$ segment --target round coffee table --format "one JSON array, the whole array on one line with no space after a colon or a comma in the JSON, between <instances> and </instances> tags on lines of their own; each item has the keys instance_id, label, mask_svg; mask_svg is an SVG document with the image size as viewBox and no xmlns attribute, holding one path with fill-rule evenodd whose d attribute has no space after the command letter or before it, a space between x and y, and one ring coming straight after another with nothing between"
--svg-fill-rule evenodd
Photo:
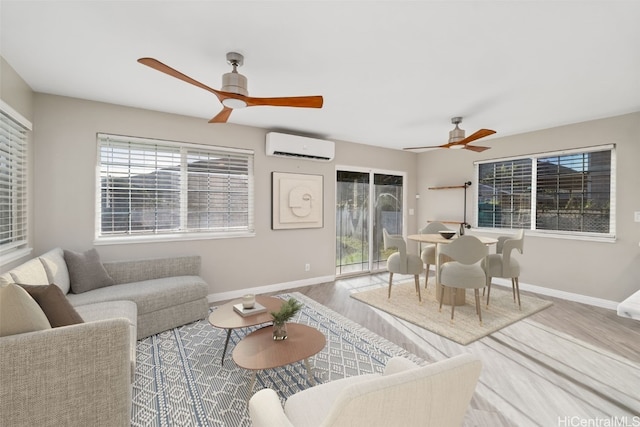
<instances>
[{"instance_id":1,"label":"round coffee table","mask_svg":"<svg viewBox=\"0 0 640 427\"><path fill-rule=\"evenodd\" d=\"M234 311L233 306L242 302L242 299L234 300L219 307L209 315L208 320L212 326L223 329L227 329L227 333L221 361L221 365L223 364L232 329L244 328L261 324L271 322L272 318L270 312L279 310L284 301L280 298L261 296L256 296L256 301L267 308L266 312L244 317Z\"/></svg>"},{"instance_id":2,"label":"round coffee table","mask_svg":"<svg viewBox=\"0 0 640 427\"><path fill-rule=\"evenodd\" d=\"M310 383L315 384L309 363L308 358L320 352L326 346L326 338L321 332L314 328L306 325L295 323L287 323L287 340L273 341L273 327L265 327L255 331L245 337L238 343L233 351L233 359L238 366L249 370L253 370L253 374L250 389L252 391L256 381L257 371L279 367L303 360L307 371Z\"/></svg>"}]
</instances>

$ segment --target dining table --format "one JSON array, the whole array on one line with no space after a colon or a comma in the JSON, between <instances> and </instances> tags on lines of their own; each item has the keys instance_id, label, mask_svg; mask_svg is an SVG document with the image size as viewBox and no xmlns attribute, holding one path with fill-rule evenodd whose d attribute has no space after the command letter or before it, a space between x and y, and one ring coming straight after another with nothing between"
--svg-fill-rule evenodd
<instances>
[{"instance_id":1,"label":"dining table","mask_svg":"<svg viewBox=\"0 0 640 427\"><path fill-rule=\"evenodd\" d=\"M458 237L457 235L448 239L438 234L414 234L407 237L410 240L417 241L421 243L435 244L436 256L435 276L436 296L438 302L440 302L444 297L443 304L450 305L460 306L465 304L465 292L455 292L455 300L453 300L453 294L450 287L445 288L443 293L443 288L440 283L440 272L441 262L439 250L439 246L442 244L448 244L452 242ZM490 237L473 235L476 237L485 245L492 245L497 244L498 239Z\"/></svg>"}]
</instances>

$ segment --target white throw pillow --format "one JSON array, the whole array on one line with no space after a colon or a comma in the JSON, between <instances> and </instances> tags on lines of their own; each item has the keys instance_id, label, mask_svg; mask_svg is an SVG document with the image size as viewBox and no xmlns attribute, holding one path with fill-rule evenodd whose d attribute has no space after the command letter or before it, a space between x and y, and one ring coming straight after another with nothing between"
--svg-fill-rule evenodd
<instances>
[{"instance_id":1,"label":"white throw pillow","mask_svg":"<svg viewBox=\"0 0 640 427\"><path fill-rule=\"evenodd\" d=\"M15 283L29 285L46 285L50 284L45 270L40 260L36 258L34 258L13 269L10 272Z\"/></svg>"},{"instance_id":2,"label":"white throw pillow","mask_svg":"<svg viewBox=\"0 0 640 427\"><path fill-rule=\"evenodd\" d=\"M45 269L49 280L47 284L54 284L62 290L64 294L68 294L70 290L70 281L69 274L65 260L63 250L60 248L56 248L40 256L39 258Z\"/></svg>"},{"instance_id":3,"label":"white throw pillow","mask_svg":"<svg viewBox=\"0 0 640 427\"><path fill-rule=\"evenodd\" d=\"M15 284L4 284L0 286L0 337L17 334L42 330L51 328L49 321L43 311L34 299L29 295L25 289Z\"/></svg>"}]
</instances>

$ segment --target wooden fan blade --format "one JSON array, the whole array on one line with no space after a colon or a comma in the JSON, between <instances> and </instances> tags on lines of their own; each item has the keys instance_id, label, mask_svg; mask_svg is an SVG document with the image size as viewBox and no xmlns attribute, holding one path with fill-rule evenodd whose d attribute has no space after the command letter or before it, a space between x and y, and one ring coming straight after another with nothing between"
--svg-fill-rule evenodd
<instances>
[{"instance_id":1,"label":"wooden fan blade","mask_svg":"<svg viewBox=\"0 0 640 427\"><path fill-rule=\"evenodd\" d=\"M247 106L274 106L291 107L314 108L321 108L323 105L323 96L311 96L289 97L263 98L245 97L244 96L238 99L244 100L247 104Z\"/></svg>"},{"instance_id":2,"label":"wooden fan blade","mask_svg":"<svg viewBox=\"0 0 640 427\"><path fill-rule=\"evenodd\" d=\"M496 133L496 131L487 129L480 129L471 135L456 143L457 144L467 144L478 139L491 135Z\"/></svg>"},{"instance_id":3,"label":"wooden fan blade","mask_svg":"<svg viewBox=\"0 0 640 427\"><path fill-rule=\"evenodd\" d=\"M213 93L217 96L220 101L222 101L221 96L222 92L207 86L159 61L153 58L139 58L138 62L159 71L193 85Z\"/></svg>"},{"instance_id":4,"label":"wooden fan blade","mask_svg":"<svg viewBox=\"0 0 640 427\"><path fill-rule=\"evenodd\" d=\"M223 110L210 120L209 119L209 123L226 123L233 109L224 106Z\"/></svg>"},{"instance_id":5,"label":"wooden fan blade","mask_svg":"<svg viewBox=\"0 0 640 427\"><path fill-rule=\"evenodd\" d=\"M463 148L469 150L476 152L481 152L491 148L490 147L478 146L471 145L467 145Z\"/></svg>"}]
</instances>

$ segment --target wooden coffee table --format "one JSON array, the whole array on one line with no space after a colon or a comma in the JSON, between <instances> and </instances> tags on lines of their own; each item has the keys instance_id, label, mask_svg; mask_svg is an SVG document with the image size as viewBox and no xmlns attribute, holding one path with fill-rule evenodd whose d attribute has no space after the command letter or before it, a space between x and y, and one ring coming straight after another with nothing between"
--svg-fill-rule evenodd
<instances>
[{"instance_id":1,"label":"wooden coffee table","mask_svg":"<svg viewBox=\"0 0 640 427\"><path fill-rule=\"evenodd\" d=\"M306 325L295 323L287 323L287 340L273 341L273 328L268 326L253 332L245 337L238 343L233 351L233 359L238 366L253 371L250 389L252 391L256 381L257 371L279 367L304 360L310 383L315 384L309 363L308 358L320 352L326 346L326 338L320 331Z\"/></svg>"},{"instance_id":2,"label":"wooden coffee table","mask_svg":"<svg viewBox=\"0 0 640 427\"><path fill-rule=\"evenodd\" d=\"M242 302L242 299L234 300L219 307L209 315L208 320L211 325L218 328L227 329L227 333L221 361L221 365L223 364L232 329L244 328L261 324L271 322L272 318L270 312L279 310L284 301L281 299L273 297L256 296L256 301L266 307L268 311L258 314L244 317L234 311L233 306Z\"/></svg>"}]
</instances>

